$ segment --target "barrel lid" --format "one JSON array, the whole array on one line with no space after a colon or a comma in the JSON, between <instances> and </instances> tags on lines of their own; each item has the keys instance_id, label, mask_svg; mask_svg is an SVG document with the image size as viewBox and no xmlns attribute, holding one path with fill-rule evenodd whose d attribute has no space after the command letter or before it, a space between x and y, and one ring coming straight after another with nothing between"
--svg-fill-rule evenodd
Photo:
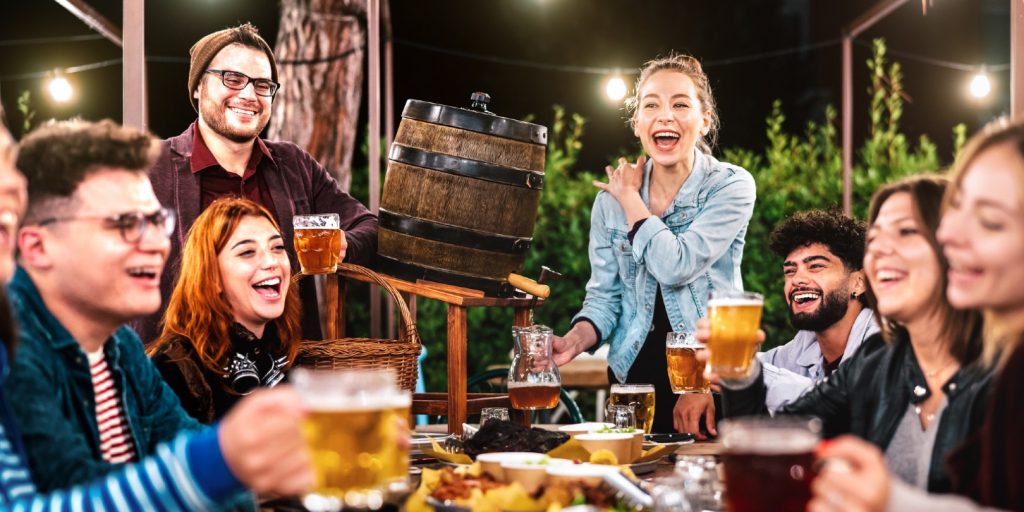
<instances>
[{"instance_id":1,"label":"barrel lid","mask_svg":"<svg viewBox=\"0 0 1024 512\"><path fill-rule=\"evenodd\" d=\"M541 125L534 124L502 117L493 114L437 104L419 100L409 99L406 104L402 116L408 118L430 123L454 127L471 131L530 143L547 145L547 128Z\"/></svg>"}]
</instances>

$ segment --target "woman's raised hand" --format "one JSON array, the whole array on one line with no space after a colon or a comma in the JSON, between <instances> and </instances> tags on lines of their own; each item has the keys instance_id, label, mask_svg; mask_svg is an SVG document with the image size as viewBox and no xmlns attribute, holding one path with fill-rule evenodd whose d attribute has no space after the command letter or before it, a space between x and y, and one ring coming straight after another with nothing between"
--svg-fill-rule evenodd
<instances>
[{"instance_id":1,"label":"woman's raised hand","mask_svg":"<svg viewBox=\"0 0 1024 512\"><path fill-rule=\"evenodd\" d=\"M646 163L646 158L641 155L634 164L629 163L627 159L623 158L619 158L618 167L606 166L606 173L608 177L608 182L606 183L596 180L593 181L594 186L608 192L621 203L628 194L634 193L638 195L644 178L644 167Z\"/></svg>"}]
</instances>

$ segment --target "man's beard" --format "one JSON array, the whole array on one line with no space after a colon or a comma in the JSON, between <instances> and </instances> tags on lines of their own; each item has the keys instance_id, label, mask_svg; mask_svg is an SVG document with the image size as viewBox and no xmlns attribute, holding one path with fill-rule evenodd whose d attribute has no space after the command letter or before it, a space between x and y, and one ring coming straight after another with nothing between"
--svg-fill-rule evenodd
<instances>
[{"instance_id":1,"label":"man's beard","mask_svg":"<svg viewBox=\"0 0 1024 512\"><path fill-rule=\"evenodd\" d=\"M200 111L205 122L216 133L236 143L243 143L251 141L258 137L269 121L269 117L262 120L255 129L240 128L230 125L227 120L225 111L226 105L215 103L207 97L205 93L200 92Z\"/></svg>"},{"instance_id":2,"label":"man's beard","mask_svg":"<svg viewBox=\"0 0 1024 512\"><path fill-rule=\"evenodd\" d=\"M816 332L824 331L842 319L848 310L850 298L847 285L822 295L820 306L815 311L811 312L794 313L792 303L788 306L791 324L795 329Z\"/></svg>"}]
</instances>

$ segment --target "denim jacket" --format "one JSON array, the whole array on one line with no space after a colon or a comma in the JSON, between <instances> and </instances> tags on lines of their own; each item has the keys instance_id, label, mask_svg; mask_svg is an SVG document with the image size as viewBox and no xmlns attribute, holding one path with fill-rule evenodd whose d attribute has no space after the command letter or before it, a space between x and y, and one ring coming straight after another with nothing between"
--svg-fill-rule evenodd
<instances>
[{"instance_id":1,"label":"denim jacket","mask_svg":"<svg viewBox=\"0 0 1024 512\"><path fill-rule=\"evenodd\" d=\"M78 343L48 309L29 275L19 267L9 287L11 301L17 316L21 337L10 373L4 385L20 427L33 478L38 488L44 492L86 482L106 474L118 466L104 461L101 456L93 387L88 359ZM140 340L131 329L122 325L104 345L104 354L130 428L132 441L140 458L152 454L159 443L172 441L181 430L198 428L200 424L185 413L176 396L144 353Z\"/></svg>"},{"instance_id":2,"label":"denim jacket","mask_svg":"<svg viewBox=\"0 0 1024 512\"><path fill-rule=\"evenodd\" d=\"M615 198L606 192L597 194L592 212L589 251L591 274L582 308L572 322L586 317L610 344L609 366L619 381L624 381L651 328L657 287L661 286L668 317L674 330L694 332L696 320L705 316L709 291L716 289L742 289L740 269L746 229L753 210L756 192L754 180L747 171L696 150L692 171L672 203L660 217L652 216L645 221L630 243L628 236L630 229L623 210ZM648 189L653 161L648 161L640 194L644 203L649 205Z\"/></svg>"}]
</instances>

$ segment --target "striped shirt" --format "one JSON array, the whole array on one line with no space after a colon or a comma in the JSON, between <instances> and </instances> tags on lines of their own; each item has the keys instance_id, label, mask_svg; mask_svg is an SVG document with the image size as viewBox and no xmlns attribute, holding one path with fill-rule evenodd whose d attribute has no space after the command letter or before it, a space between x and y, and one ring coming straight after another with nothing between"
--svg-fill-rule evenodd
<instances>
[{"instance_id":1,"label":"striped shirt","mask_svg":"<svg viewBox=\"0 0 1024 512\"><path fill-rule=\"evenodd\" d=\"M123 463L132 461L136 459L136 454L131 435L129 425L124 415L117 389L106 362L103 349L87 354L89 361L95 398L96 414L96 419L99 432L101 456L104 460L111 463Z\"/></svg>"},{"instance_id":2,"label":"striped shirt","mask_svg":"<svg viewBox=\"0 0 1024 512\"><path fill-rule=\"evenodd\" d=\"M216 509L218 502L238 489L218 489L210 497L208 487L192 472L199 460L191 460L195 454L190 454L190 445L199 443L198 438L215 434L211 431L180 435L171 442L158 445L155 454L137 463L128 464L113 472L90 483L45 494L37 494L25 467L9 442L7 433L0 424L0 511L111 511L156 510L179 511Z\"/></svg>"}]
</instances>

